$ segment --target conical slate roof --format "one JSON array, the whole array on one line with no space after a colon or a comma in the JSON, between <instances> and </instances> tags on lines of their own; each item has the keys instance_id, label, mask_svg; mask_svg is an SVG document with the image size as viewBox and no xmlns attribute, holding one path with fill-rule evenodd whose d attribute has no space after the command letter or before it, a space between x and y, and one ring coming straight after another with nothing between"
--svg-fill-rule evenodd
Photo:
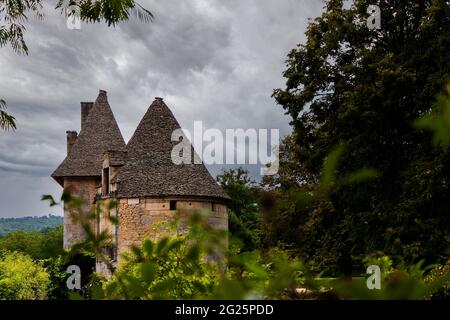
<instances>
[{"instance_id":1,"label":"conical slate roof","mask_svg":"<svg viewBox=\"0 0 450 320\"><path fill-rule=\"evenodd\" d=\"M103 153L108 150L124 150L125 143L111 109L107 100L107 93L101 89L92 109L89 113L80 133L70 152L65 159L53 173L52 177L61 184L63 177L76 176L101 176L102 172Z\"/></svg>"},{"instance_id":2,"label":"conical slate roof","mask_svg":"<svg viewBox=\"0 0 450 320\"><path fill-rule=\"evenodd\" d=\"M210 197L222 199L229 199L229 197L210 175L204 164L173 164L171 157L171 153L174 146L180 142L171 140L172 132L181 127L170 110L161 98L156 98L147 111L126 147L127 155L126 164L120 168L117 178L118 183L116 197L121 198L152 196L189 196ZM192 155L194 151L191 145Z\"/></svg>"}]
</instances>

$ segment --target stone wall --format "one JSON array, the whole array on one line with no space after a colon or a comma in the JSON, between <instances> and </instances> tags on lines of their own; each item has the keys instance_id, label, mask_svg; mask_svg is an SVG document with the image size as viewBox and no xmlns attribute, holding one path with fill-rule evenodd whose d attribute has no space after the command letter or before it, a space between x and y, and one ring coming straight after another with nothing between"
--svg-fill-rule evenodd
<instances>
[{"instance_id":1,"label":"stone wall","mask_svg":"<svg viewBox=\"0 0 450 320\"><path fill-rule=\"evenodd\" d=\"M73 198L82 199L84 203L80 210L74 208L70 208L65 202L64 207L64 240L63 242L64 248L68 248L75 243L84 240L84 232L81 223L78 221L80 217L80 211L86 214L94 208L94 202L96 191L96 180L92 177L64 177L64 190L70 193ZM91 221L91 227L95 229L95 221ZM85 215L80 218L86 219Z\"/></svg>"},{"instance_id":2,"label":"stone wall","mask_svg":"<svg viewBox=\"0 0 450 320\"><path fill-rule=\"evenodd\" d=\"M199 210L208 210L210 213L207 219L210 224L216 228L221 229L228 229L228 219L226 205L208 200L192 200L168 198L160 198L156 199L148 198L135 198L133 199L120 199L118 207L118 215L119 225L117 237L118 253L118 258L120 261L120 254L124 252L133 245L141 245L143 239L147 237L153 240L157 240L172 233L167 223L177 215L181 216L188 215L190 211ZM170 210L170 201L176 201L176 210Z\"/></svg>"}]
</instances>

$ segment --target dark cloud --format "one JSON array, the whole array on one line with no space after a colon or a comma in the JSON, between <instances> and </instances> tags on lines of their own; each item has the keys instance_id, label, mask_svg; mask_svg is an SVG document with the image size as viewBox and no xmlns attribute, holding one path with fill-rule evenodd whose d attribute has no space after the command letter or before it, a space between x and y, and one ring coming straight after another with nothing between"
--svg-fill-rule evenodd
<instances>
[{"instance_id":1,"label":"dark cloud","mask_svg":"<svg viewBox=\"0 0 450 320\"><path fill-rule=\"evenodd\" d=\"M90 25L83 24L81 30L69 30L63 17L51 7L45 6L45 18L42 22L31 18L27 25L26 39L30 50L30 56L17 55L8 47L0 48L0 96L6 99L11 113L17 117L19 129L13 133L0 133L0 216L40 215L62 211L58 209L46 210L46 205L39 201L41 194L49 193L58 194L60 187L48 177L65 155L65 130L79 130L80 122L79 101L94 101L99 89L107 90L110 103L125 139L129 139L138 123L155 96L163 97L183 127L192 130L194 120L202 120L205 127L228 128L279 128L282 136L290 132L289 119L271 97L272 90L283 85L282 73L287 52L303 39L308 17L316 17L322 9L322 2L315 0L233 0L227 1L211 0L159 1L140 1L155 14L154 22L145 24L132 20L113 29L100 24ZM213 166L210 170L216 175L224 166ZM250 167L256 175L260 168Z\"/></svg>"}]
</instances>

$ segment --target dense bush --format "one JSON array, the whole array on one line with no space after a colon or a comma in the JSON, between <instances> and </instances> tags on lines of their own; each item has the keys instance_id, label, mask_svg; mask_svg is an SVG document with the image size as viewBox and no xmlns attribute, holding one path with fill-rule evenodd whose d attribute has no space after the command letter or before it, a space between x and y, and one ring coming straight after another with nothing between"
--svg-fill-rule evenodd
<instances>
[{"instance_id":1,"label":"dense bush","mask_svg":"<svg viewBox=\"0 0 450 320\"><path fill-rule=\"evenodd\" d=\"M33 231L22 231L22 230L9 233L4 238L0 239L0 250L15 251L21 252L28 255L34 259L45 259L58 256L64 252L63 247L63 229L62 225L57 227L43 232Z\"/></svg>"},{"instance_id":2,"label":"dense bush","mask_svg":"<svg viewBox=\"0 0 450 320\"><path fill-rule=\"evenodd\" d=\"M449 112L443 113L437 119L435 115L446 99L442 97L434 104L435 95L443 89L450 76L450 62L447 49L450 45L450 6L448 1L377 1L381 11L381 30L369 30L366 25L367 9L374 2L366 0L358 0L346 7L341 0L328 0L325 6L325 12L308 24L305 41L289 53L285 73L286 87L274 91L274 98L290 116L294 132L293 136L285 141L284 150L291 154L281 156L279 184L269 184L281 192L283 202L271 217L268 234L272 245L279 240L292 245L308 260L313 260L318 269L328 268L331 274L351 273L354 260L376 251L382 251L393 258L395 264L404 260L413 265L423 258L429 263L443 262L448 259L450 221L448 217L450 198L450 150L445 148L435 148L426 129L434 130L443 147L449 146ZM310 203L307 207L298 204L289 194L299 191L314 191L324 168L321 163L340 145L346 146L335 169L336 177L347 175L364 167L374 168L378 174L377 178L365 183L336 185L330 190L328 196ZM416 120L425 115L425 119L415 126Z\"/></svg>"},{"instance_id":3,"label":"dense bush","mask_svg":"<svg viewBox=\"0 0 450 320\"><path fill-rule=\"evenodd\" d=\"M87 292L90 281L95 269L95 264L96 260L94 255L89 253L70 250L71 251L64 251L63 253L45 260L43 263L44 268L49 275L50 283L47 289L47 298L51 300L55 300L68 299L72 291L68 289L66 281L71 274L67 273L67 270L70 265L74 265L79 266L82 271L81 274L81 289L76 292L84 296L88 296Z\"/></svg>"},{"instance_id":4,"label":"dense bush","mask_svg":"<svg viewBox=\"0 0 450 320\"><path fill-rule=\"evenodd\" d=\"M441 265L436 265L429 273L425 278L425 282L428 283L435 281L441 277L446 277L450 279L450 261L445 264ZM433 299L443 299L450 300L450 280L449 280L440 288L433 293L428 296L428 298Z\"/></svg>"},{"instance_id":5,"label":"dense bush","mask_svg":"<svg viewBox=\"0 0 450 320\"><path fill-rule=\"evenodd\" d=\"M49 276L43 267L41 263L34 261L29 257L19 252L8 252L4 251L0 253L0 299L14 300L23 299L31 300L44 299L46 298L47 289L50 283Z\"/></svg>"}]
</instances>

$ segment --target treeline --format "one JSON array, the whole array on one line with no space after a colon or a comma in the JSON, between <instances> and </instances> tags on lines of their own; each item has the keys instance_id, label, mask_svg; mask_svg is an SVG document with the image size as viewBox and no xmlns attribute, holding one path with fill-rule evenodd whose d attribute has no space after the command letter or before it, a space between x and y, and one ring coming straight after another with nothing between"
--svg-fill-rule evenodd
<instances>
[{"instance_id":1,"label":"treeline","mask_svg":"<svg viewBox=\"0 0 450 320\"><path fill-rule=\"evenodd\" d=\"M34 216L14 218L0 218L0 238L4 237L7 234L18 230L29 231L44 231L58 226L63 224L63 216L47 215L49 216L42 216L40 217Z\"/></svg>"}]
</instances>

